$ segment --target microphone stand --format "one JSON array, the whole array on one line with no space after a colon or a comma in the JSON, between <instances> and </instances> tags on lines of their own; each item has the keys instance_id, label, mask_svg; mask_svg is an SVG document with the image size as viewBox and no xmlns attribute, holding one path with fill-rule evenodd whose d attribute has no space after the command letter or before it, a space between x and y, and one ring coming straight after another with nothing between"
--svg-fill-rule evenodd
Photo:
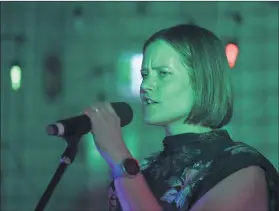
<instances>
[{"instance_id":1,"label":"microphone stand","mask_svg":"<svg viewBox=\"0 0 279 211\"><path fill-rule=\"evenodd\" d=\"M67 167L71 164L72 164L76 156L77 152L77 147L79 142L82 135L82 133L78 131L76 134L63 137L67 143L67 147L61 156L60 163L60 164L51 180L48 185L47 188L41 198L35 209L35 211L43 211L45 208L53 192L60 181Z\"/></svg>"}]
</instances>

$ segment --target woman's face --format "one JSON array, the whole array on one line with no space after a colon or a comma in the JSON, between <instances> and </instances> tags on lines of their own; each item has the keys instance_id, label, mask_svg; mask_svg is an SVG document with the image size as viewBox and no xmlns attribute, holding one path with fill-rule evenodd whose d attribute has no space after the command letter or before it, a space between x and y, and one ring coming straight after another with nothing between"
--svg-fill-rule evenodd
<instances>
[{"instance_id":1,"label":"woman's face","mask_svg":"<svg viewBox=\"0 0 279 211\"><path fill-rule=\"evenodd\" d=\"M141 86L141 92L140 94L142 102L144 117L144 121L148 124L154 125L167 126L175 122L183 122L192 108L193 100L193 92L190 83L188 73L185 66L181 62L180 56L166 41L158 40L148 46L143 56L142 68L141 70L143 78ZM157 103L147 104L146 97L151 99Z\"/></svg>"}]
</instances>

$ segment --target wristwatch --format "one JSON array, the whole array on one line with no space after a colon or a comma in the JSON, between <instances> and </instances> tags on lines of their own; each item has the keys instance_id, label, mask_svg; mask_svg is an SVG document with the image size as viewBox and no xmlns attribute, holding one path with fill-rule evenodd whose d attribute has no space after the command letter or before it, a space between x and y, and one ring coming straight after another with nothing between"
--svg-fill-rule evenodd
<instances>
[{"instance_id":1,"label":"wristwatch","mask_svg":"<svg viewBox=\"0 0 279 211\"><path fill-rule=\"evenodd\" d=\"M132 178L139 174L140 172L140 168L137 160L133 158L129 157L129 158L124 159L121 163L115 166L112 171L112 175L113 179L115 179L121 177L127 177Z\"/></svg>"}]
</instances>

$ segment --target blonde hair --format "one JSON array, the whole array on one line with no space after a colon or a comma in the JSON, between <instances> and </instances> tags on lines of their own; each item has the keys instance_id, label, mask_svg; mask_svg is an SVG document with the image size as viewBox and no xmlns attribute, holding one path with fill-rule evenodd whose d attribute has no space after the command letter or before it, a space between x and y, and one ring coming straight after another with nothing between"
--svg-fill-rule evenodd
<instances>
[{"instance_id":1,"label":"blonde hair","mask_svg":"<svg viewBox=\"0 0 279 211\"><path fill-rule=\"evenodd\" d=\"M225 49L222 41L211 32L203 28L193 25L184 24L161 30L152 35L144 44L143 49L143 54L149 45L157 40L163 40L170 44L181 56L181 60L188 72L194 94L194 101L193 106L188 116L184 122L189 124L200 125L214 129L220 128L228 124L232 118L233 110L233 97L232 86L228 68L228 64L225 53Z\"/></svg>"}]
</instances>

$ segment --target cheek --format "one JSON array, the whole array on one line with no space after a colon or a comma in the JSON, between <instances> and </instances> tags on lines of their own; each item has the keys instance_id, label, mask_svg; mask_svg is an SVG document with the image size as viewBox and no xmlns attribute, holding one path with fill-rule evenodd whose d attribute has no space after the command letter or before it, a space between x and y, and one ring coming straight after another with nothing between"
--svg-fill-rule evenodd
<instances>
[{"instance_id":1,"label":"cheek","mask_svg":"<svg viewBox=\"0 0 279 211\"><path fill-rule=\"evenodd\" d=\"M192 107L192 101L190 100L186 100L182 98L182 99L177 100L173 100L172 103L172 109L170 109L170 114L173 114L175 116L186 116L190 111Z\"/></svg>"},{"instance_id":2,"label":"cheek","mask_svg":"<svg viewBox=\"0 0 279 211\"><path fill-rule=\"evenodd\" d=\"M166 116L178 117L183 116L187 116L189 113L192 107L193 103L193 93L191 89L183 89L179 88L181 89L173 89L171 93L171 89L170 89L164 93L167 95L164 97L164 112Z\"/></svg>"},{"instance_id":3,"label":"cheek","mask_svg":"<svg viewBox=\"0 0 279 211\"><path fill-rule=\"evenodd\" d=\"M168 104L177 105L177 107L188 107L192 105L193 103L193 92L190 86L182 86L178 84L173 84L172 86L168 86L162 93L163 94L162 99L166 99Z\"/></svg>"}]
</instances>

